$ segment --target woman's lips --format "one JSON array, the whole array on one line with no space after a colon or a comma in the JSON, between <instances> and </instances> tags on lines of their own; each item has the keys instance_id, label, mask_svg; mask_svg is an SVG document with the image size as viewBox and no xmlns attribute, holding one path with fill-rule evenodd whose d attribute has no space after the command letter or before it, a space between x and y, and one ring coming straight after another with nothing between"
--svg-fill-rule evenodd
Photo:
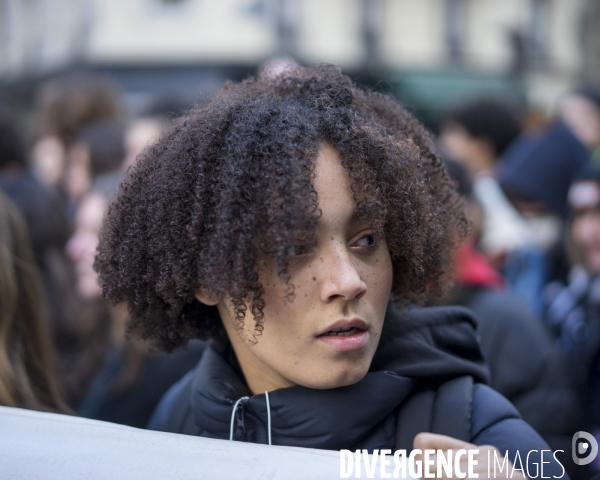
<instances>
[{"instance_id":1,"label":"woman's lips","mask_svg":"<svg viewBox=\"0 0 600 480\"><path fill-rule=\"evenodd\" d=\"M361 349L367 344L368 338L368 331L364 322L345 322L336 324L322 334L317 336L317 339L339 351L349 351Z\"/></svg>"}]
</instances>

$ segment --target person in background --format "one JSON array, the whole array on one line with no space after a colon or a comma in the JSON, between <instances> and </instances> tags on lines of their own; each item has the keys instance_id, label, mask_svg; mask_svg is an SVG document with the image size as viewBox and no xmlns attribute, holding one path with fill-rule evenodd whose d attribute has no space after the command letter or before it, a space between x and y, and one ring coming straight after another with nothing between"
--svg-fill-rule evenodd
<instances>
[{"instance_id":1,"label":"person in background","mask_svg":"<svg viewBox=\"0 0 600 480\"><path fill-rule=\"evenodd\" d=\"M43 293L47 309L51 338L57 349L61 374L64 378L65 387L69 405L77 399L98 362L93 350L88 347L89 338L98 338L101 333L87 314L82 314L82 307L74 288L75 279L72 266L64 252L64 247L71 233L69 223L64 213L64 205L55 192L41 184L28 167L27 157L23 143L18 133L17 121L5 114L0 120L0 189L6 193L16 205L25 222L35 258L43 284Z\"/></svg>"},{"instance_id":2,"label":"person in background","mask_svg":"<svg viewBox=\"0 0 600 480\"><path fill-rule=\"evenodd\" d=\"M563 450L564 464L570 459L571 439L579 424L580 410L576 391L569 382L563 359L539 316L535 314L521 298L512 292L503 277L490 265L488 260L476 249L474 239L469 239L458 248L455 266L456 281L452 291L443 303L466 306L475 313L482 351L490 368L491 386L511 401L519 411L523 419L541 434L553 450ZM471 179L466 168L457 162L446 159L445 164L449 174L458 183L458 191L465 200L470 217L479 218L482 210L473 193Z\"/></svg>"},{"instance_id":3,"label":"person in background","mask_svg":"<svg viewBox=\"0 0 600 480\"><path fill-rule=\"evenodd\" d=\"M42 125L42 134L32 149L31 167L34 175L44 185L57 190L64 194L62 182L64 181L65 170L68 166L68 150L80 130L95 123L110 122L121 122L123 115L119 90L114 82L108 77L88 72L76 72L50 80L42 85L39 92L39 108Z\"/></svg>"},{"instance_id":4,"label":"person in background","mask_svg":"<svg viewBox=\"0 0 600 480\"><path fill-rule=\"evenodd\" d=\"M600 161L600 89L592 86L587 86L578 89L564 98L560 106L560 117L564 123L569 129L579 140L583 144L591 151L596 162Z\"/></svg>"},{"instance_id":5,"label":"person in background","mask_svg":"<svg viewBox=\"0 0 600 480\"><path fill-rule=\"evenodd\" d=\"M542 314L542 288L551 281L565 278L569 267L562 241L564 225L568 212L567 195L574 173L590 161L591 152L570 129L565 123L558 122L544 131L522 136L508 148L500 161L498 179L504 192L519 215L524 226L521 245L507 253L502 267L504 274L516 293L522 296L536 313Z\"/></svg>"},{"instance_id":6,"label":"person in background","mask_svg":"<svg viewBox=\"0 0 600 480\"><path fill-rule=\"evenodd\" d=\"M133 120L128 126L125 133L125 159L122 166L122 173L126 172L128 168L134 165L139 154L148 146L157 142L162 134L165 127L166 120L158 115L147 115Z\"/></svg>"},{"instance_id":7,"label":"person in background","mask_svg":"<svg viewBox=\"0 0 600 480\"><path fill-rule=\"evenodd\" d=\"M589 164L578 173L569 190L568 200L571 213L567 231L569 251L572 265L567 282L554 282L548 285L544 292L545 307L544 320L547 326L556 339L557 344L567 361L570 376L579 393L584 415L584 429L594 433L600 440L600 168ZM600 463L595 462L595 471L600 471Z\"/></svg>"},{"instance_id":8,"label":"person in background","mask_svg":"<svg viewBox=\"0 0 600 480\"><path fill-rule=\"evenodd\" d=\"M112 176L119 179L122 174L121 170L126 155L125 144L125 129L119 122L103 121L84 127L76 133L67 151L67 165L64 177L64 188L67 195L70 209L73 212L94 181L103 176Z\"/></svg>"},{"instance_id":9,"label":"person in background","mask_svg":"<svg viewBox=\"0 0 600 480\"><path fill-rule=\"evenodd\" d=\"M25 225L16 207L5 194L0 192L0 405L61 413L69 412L64 400L51 338L48 326L43 291Z\"/></svg>"},{"instance_id":10,"label":"person in background","mask_svg":"<svg viewBox=\"0 0 600 480\"><path fill-rule=\"evenodd\" d=\"M58 137L65 144L70 144L77 132L87 126L100 122L110 122L119 121L123 115L118 87L109 77L89 72L78 72L52 79L41 86L39 97L40 111L45 134Z\"/></svg>"},{"instance_id":11,"label":"person in background","mask_svg":"<svg viewBox=\"0 0 600 480\"><path fill-rule=\"evenodd\" d=\"M439 143L443 153L465 167L473 180L473 192L483 213L482 221L474 224L476 238L480 249L494 261L505 253L520 245L521 231L519 217L502 191L496 179L496 170L499 159L511 143L517 138L521 131L520 119L514 110L497 100L489 99L479 99L464 104L451 111L446 117L442 124Z\"/></svg>"},{"instance_id":12,"label":"person in background","mask_svg":"<svg viewBox=\"0 0 600 480\"><path fill-rule=\"evenodd\" d=\"M11 199L17 206L26 222L37 262L42 263L47 250L57 246L61 249L70 235L68 222L61 209L61 204L58 198L49 190L39 183L28 167L26 150L18 129L15 119L0 110L0 187Z\"/></svg>"},{"instance_id":13,"label":"person in background","mask_svg":"<svg viewBox=\"0 0 600 480\"><path fill-rule=\"evenodd\" d=\"M192 101L184 96L159 96L134 118L128 123L125 132L124 146L125 150L125 159L121 168L122 175L132 166L136 163L138 155L147 147L157 142L161 136L170 128L177 123L182 113L191 106Z\"/></svg>"},{"instance_id":14,"label":"person in background","mask_svg":"<svg viewBox=\"0 0 600 480\"><path fill-rule=\"evenodd\" d=\"M440 143L445 153L465 167L474 180L480 175L493 176L498 161L508 146L518 137L521 132L520 120L516 112L498 100L488 99L480 99L465 103L450 111L443 121L440 134Z\"/></svg>"},{"instance_id":15,"label":"person in background","mask_svg":"<svg viewBox=\"0 0 600 480\"><path fill-rule=\"evenodd\" d=\"M136 163L138 155L147 147L157 142L161 136L170 128L177 123L182 113L190 107L191 101L183 97L166 96L157 98L138 116L130 121L126 128L125 135L125 158L121 170L123 174L132 166Z\"/></svg>"},{"instance_id":16,"label":"person in background","mask_svg":"<svg viewBox=\"0 0 600 480\"><path fill-rule=\"evenodd\" d=\"M275 78L298 67L299 63L292 57L288 55L282 55L270 58L261 64L258 69L257 76L259 78Z\"/></svg>"},{"instance_id":17,"label":"person in background","mask_svg":"<svg viewBox=\"0 0 600 480\"><path fill-rule=\"evenodd\" d=\"M122 305L111 308L103 301L93 266L104 214L119 185L120 178L112 176L99 177L82 200L75 218L76 230L67 245L67 252L75 264L77 276L77 293L87 301L87 311L96 316L97 322L106 326L109 333L106 343L102 338L93 339L89 347L104 351L104 357L101 367L91 382L85 394L76 409L81 416L143 428L162 395L177 381L197 364L202 350L202 343L193 343L189 348L176 351L169 355L149 354L143 342L126 340L124 327L129 315Z\"/></svg>"}]
</instances>

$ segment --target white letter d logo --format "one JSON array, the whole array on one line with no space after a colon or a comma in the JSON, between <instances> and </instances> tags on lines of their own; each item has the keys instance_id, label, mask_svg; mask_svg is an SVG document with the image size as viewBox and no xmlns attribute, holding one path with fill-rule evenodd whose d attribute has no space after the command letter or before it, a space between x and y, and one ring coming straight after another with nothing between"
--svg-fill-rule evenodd
<instances>
[{"instance_id":1,"label":"white letter d logo","mask_svg":"<svg viewBox=\"0 0 600 480\"><path fill-rule=\"evenodd\" d=\"M592 462L596 457L598 453L598 444L593 435L583 431L579 431L573 436L572 443L572 455L574 463L578 465L586 465ZM582 439L587 442L580 442L578 446L577 439ZM577 456L585 454L587 451L587 456L583 458Z\"/></svg>"}]
</instances>

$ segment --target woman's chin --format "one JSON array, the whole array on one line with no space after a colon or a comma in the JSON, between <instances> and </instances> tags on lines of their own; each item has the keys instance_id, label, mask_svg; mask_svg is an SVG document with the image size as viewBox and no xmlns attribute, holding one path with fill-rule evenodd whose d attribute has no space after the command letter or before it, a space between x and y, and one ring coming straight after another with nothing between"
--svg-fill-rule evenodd
<instances>
[{"instance_id":1,"label":"woman's chin","mask_svg":"<svg viewBox=\"0 0 600 480\"><path fill-rule=\"evenodd\" d=\"M368 367L366 368L359 368L345 369L326 376L319 376L319 378L313 377L304 381L297 382L297 384L310 388L317 389L332 389L352 385L358 382L364 378L368 371Z\"/></svg>"}]
</instances>

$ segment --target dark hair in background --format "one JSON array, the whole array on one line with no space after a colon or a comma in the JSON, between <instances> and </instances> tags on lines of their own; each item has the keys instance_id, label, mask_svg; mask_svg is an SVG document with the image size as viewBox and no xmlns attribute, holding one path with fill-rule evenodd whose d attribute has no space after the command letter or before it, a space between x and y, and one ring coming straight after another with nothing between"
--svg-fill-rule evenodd
<instances>
[{"instance_id":1,"label":"dark hair in background","mask_svg":"<svg viewBox=\"0 0 600 480\"><path fill-rule=\"evenodd\" d=\"M453 122L458 124L465 128L471 136L481 138L488 138L491 142L495 150L497 157L501 156L510 143L521 133L521 123L518 116L515 111L499 101L491 99L480 99L469 102L457 107L449 112L445 119L446 122Z\"/></svg>"},{"instance_id":2,"label":"dark hair in background","mask_svg":"<svg viewBox=\"0 0 600 480\"><path fill-rule=\"evenodd\" d=\"M125 133L125 129L120 123L109 121L103 121L82 128L76 135L74 139L74 143L82 143L88 147L90 158L90 170L93 179L103 174L119 170L123 162L125 155L124 139Z\"/></svg>"},{"instance_id":3,"label":"dark hair in background","mask_svg":"<svg viewBox=\"0 0 600 480\"><path fill-rule=\"evenodd\" d=\"M40 93L40 103L42 118L46 130L50 133L58 136L66 143L70 142L77 131L85 126L98 122L107 121L117 121L121 115L119 99L119 91L115 83L108 77L89 72L76 72L49 81L42 86Z\"/></svg>"},{"instance_id":4,"label":"dark hair in background","mask_svg":"<svg viewBox=\"0 0 600 480\"><path fill-rule=\"evenodd\" d=\"M600 87L592 85L586 85L578 87L573 93L577 95L583 96L591 101L600 109Z\"/></svg>"},{"instance_id":5,"label":"dark hair in background","mask_svg":"<svg viewBox=\"0 0 600 480\"><path fill-rule=\"evenodd\" d=\"M42 289L24 223L14 205L4 194L0 193L0 404L47 411L62 412L68 411L63 401L56 368L56 360L48 329Z\"/></svg>"},{"instance_id":6,"label":"dark hair in background","mask_svg":"<svg viewBox=\"0 0 600 480\"><path fill-rule=\"evenodd\" d=\"M287 268L291 253L298 244L310 248L316 241L315 230L320 213L313 182L315 157L323 140L336 147L349 176L358 214L386 239L394 268L393 298L401 303L443 293L451 281L455 242L466 234L467 226L463 205L438 156L434 152L432 138L422 125L391 98L359 88L332 66L323 65L315 68L296 68L275 78L228 83L216 98L191 110L162 140L144 152L129 173L110 209L100 241L96 265L105 297L114 303L127 301L131 316L130 331L168 351L194 338L227 338L215 307L204 306L193 297L200 287L219 298L231 297L239 322L249 307L259 333L263 326L264 288L259 281L260 257L271 256L276 262L280 277L288 282L288 300L293 300L294 290Z\"/></svg>"},{"instance_id":7,"label":"dark hair in background","mask_svg":"<svg viewBox=\"0 0 600 480\"><path fill-rule=\"evenodd\" d=\"M458 193L468 199L472 199L474 195L473 192L473 183L467 168L458 162L450 158L444 158L444 165L450 178L456 182Z\"/></svg>"},{"instance_id":8,"label":"dark hair in background","mask_svg":"<svg viewBox=\"0 0 600 480\"><path fill-rule=\"evenodd\" d=\"M26 165L26 152L21 138L14 123L14 119L9 116L6 112L0 111L0 171L12 163L22 166Z\"/></svg>"}]
</instances>

